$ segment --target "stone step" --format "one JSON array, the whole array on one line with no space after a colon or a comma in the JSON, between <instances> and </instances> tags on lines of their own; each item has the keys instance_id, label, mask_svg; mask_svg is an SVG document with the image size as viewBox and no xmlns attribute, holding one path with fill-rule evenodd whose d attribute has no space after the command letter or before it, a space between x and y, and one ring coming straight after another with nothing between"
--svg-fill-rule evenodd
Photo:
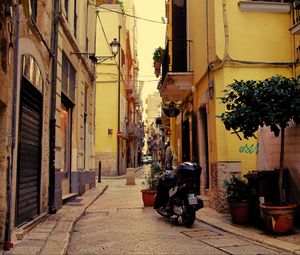
<instances>
[{"instance_id":1,"label":"stone step","mask_svg":"<svg viewBox=\"0 0 300 255\"><path fill-rule=\"evenodd\" d=\"M66 194L62 196L63 204L65 204L75 199L78 195L78 193L70 193Z\"/></svg>"},{"instance_id":2,"label":"stone step","mask_svg":"<svg viewBox=\"0 0 300 255\"><path fill-rule=\"evenodd\" d=\"M208 207L209 209L209 202L210 204L209 197L204 195L198 195L200 196L196 196L203 201L204 207Z\"/></svg>"}]
</instances>

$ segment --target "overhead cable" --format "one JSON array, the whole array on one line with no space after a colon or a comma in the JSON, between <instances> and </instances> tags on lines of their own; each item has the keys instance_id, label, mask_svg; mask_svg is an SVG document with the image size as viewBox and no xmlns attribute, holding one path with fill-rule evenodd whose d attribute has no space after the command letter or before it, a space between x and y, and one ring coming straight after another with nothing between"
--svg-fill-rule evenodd
<instances>
[{"instance_id":1,"label":"overhead cable","mask_svg":"<svg viewBox=\"0 0 300 255\"><path fill-rule=\"evenodd\" d=\"M167 24L166 22L162 21L158 21L145 18L139 17L140 16L131 15L121 11L118 11L103 7L104 6L99 6L95 4L90 3L90 4L107 11L112 12L126 16L137 19L145 21L154 23L163 24L163 25Z\"/></svg>"}]
</instances>

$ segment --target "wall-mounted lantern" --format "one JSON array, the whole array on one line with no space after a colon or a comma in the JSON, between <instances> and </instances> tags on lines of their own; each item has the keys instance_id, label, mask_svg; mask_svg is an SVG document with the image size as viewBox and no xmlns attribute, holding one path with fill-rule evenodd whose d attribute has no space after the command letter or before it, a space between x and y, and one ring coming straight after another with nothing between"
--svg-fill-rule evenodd
<instances>
[{"instance_id":1,"label":"wall-mounted lantern","mask_svg":"<svg viewBox=\"0 0 300 255\"><path fill-rule=\"evenodd\" d=\"M174 117L178 116L180 112L179 107L178 109L175 103L175 102L172 101L168 106L163 108L163 111L166 116L170 117Z\"/></svg>"},{"instance_id":2,"label":"wall-mounted lantern","mask_svg":"<svg viewBox=\"0 0 300 255\"><path fill-rule=\"evenodd\" d=\"M110 45L112 51L112 55L110 56L97 56L93 53L79 52L73 52L70 54L84 55L88 55L89 58L93 63L98 64L104 62L106 60L111 59L111 60L115 58L119 51L120 45L120 44L116 38L114 38Z\"/></svg>"}]
</instances>

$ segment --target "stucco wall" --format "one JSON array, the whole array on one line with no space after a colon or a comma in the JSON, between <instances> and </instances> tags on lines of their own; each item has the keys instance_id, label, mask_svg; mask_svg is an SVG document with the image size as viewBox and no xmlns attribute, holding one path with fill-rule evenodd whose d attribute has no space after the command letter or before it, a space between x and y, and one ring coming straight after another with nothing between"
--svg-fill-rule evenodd
<instances>
[{"instance_id":1,"label":"stucco wall","mask_svg":"<svg viewBox=\"0 0 300 255\"><path fill-rule=\"evenodd\" d=\"M117 153L115 152L104 152L100 153L96 153L96 161L98 166L99 164L100 161L101 163L101 176L116 176L117 174ZM97 168L96 173L97 177L99 173Z\"/></svg>"},{"instance_id":2,"label":"stucco wall","mask_svg":"<svg viewBox=\"0 0 300 255\"><path fill-rule=\"evenodd\" d=\"M292 190L294 194L294 198L300 205L300 190L299 186L300 180L300 159L299 155L300 147L300 127L292 123L286 130L285 135L285 148L284 159L285 165L289 170L291 178L292 184ZM258 170L273 170L279 168L280 140L281 140L280 136L276 137L270 132L269 128L260 128L259 137L259 141L260 145L259 150L260 150L258 164Z\"/></svg>"}]
</instances>

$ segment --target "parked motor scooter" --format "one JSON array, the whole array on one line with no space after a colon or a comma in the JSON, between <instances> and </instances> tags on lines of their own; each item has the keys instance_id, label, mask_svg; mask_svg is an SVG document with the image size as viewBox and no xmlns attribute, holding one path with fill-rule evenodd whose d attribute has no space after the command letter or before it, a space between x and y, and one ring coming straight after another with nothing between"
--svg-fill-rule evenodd
<instances>
[{"instance_id":1,"label":"parked motor scooter","mask_svg":"<svg viewBox=\"0 0 300 255\"><path fill-rule=\"evenodd\" d=\"M155 200L154 207L160 215L168 218L174 215L178 218L181 217L183 224L187 227L191 227L194 223L196 215L196 211L203 208L203 202L201 199L197 198L197 194L199 194L200 188L200 180L201 168L199 165L188 162L184 162L177 167L175 171L170 169L167 169L164 174L160 177L158 186L157 193Z\"/></svg>"}]
</instances>

